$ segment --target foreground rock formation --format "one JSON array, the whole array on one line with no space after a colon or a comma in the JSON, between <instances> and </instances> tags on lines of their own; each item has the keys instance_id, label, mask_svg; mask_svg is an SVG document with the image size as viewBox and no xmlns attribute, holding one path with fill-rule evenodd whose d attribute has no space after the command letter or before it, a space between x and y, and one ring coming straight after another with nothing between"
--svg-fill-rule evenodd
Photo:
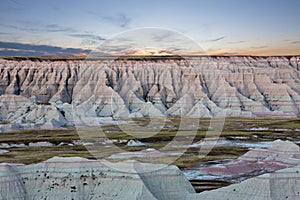
<instances>
[{"instance_id":1,"label":"foreground rock formation","mask_svg":"<svg viewBox=\"0 0 300 200\"><path fill-rule=\"evenodd\" d=\"M29 126L61 127L74 124L73 120L74 109L76 114L80 114L79 118L98 117L113 117L111 118L175 115L181 115L193 117L205 117L225 116L246 116L250 117L261 116L299 116L300 100L300 71L300 57L191 57L186 59L114 60L86 61L16 61L0 60L0 121L12 123L25 128Z\"/></svg>"},{"instance_id":2,"label":"foreground rock formation","mask_svg":"<svg viewBox=\"0 0 300 200\"><path fill-rule=\"evenodd\" d=\"M0 164L0 199L13 199L17 200L32 199L112 199L152 199L170 200L193 199L213 199L217 200L226 199L260 199L264 200L269 199L299 199L300 177L300 167L291 168L249 179L238 184L234 184L230 186L197 194L194 190L192 186L177 167L140 163L133 161L121 162L113 164L103 160L89 160L77 157L69 158L55 157L38 164L26 165L20 165L4 163Z\"/></svg>"},{"instance_id":3,"label":"foreground rock formation","mask_svg":"<svg viewBox=\"0 0 300 200\"><path fill-rule=\"evenodd\" d=\"M129 161L121 163L109 164L103 160L89 160L77 157L69 158L54 157L42 163L30 165L22 165L0 164L0 199L58 199L139 199L184 199L188 193L194 193L194 189L178 168L174 166L168 166L147 164L143 164L133 161Z\"/></svg>"},{"instance_id":4,"label":"foreground rock formation","mask_svg":"<svg viewBox=\"0 0 300 200\"><path fill-rule=\"evenodd\" d=\"M295 200L300 199L300 167L298 166L293 168L289 168L266 174L253 178L251 178L240 183L231 185L226 187L215 190L209 191L205 191L199 194L190 194L185 198L190 200L203 199L207 199L222 200L226 199L235 200L247 199L256 200L273 200L290 199Z\"/></svg>"}]
</instances>

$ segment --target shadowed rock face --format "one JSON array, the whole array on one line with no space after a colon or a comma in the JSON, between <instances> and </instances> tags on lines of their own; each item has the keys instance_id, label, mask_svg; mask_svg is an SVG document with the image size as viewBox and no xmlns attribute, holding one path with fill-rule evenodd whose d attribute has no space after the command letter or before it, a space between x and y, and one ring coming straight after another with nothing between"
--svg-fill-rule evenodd
<instances>
[{"instance_id":1,"label":"shadowed rock face","mask_svg":"<svg viewBox=\"0 0 300 200\"><path fill-rule=\"evenodd\" d=\"M2 121L12 121L16 118L27 123L31 122L26 116L34 110L39 113L47 113L51 110L51 115L56 115L56 120L59 118L67 121L62 124L72 121L70 104L80 107L85 111L84 115L89 116L92 112L98 117L137 117L148 116L181 115L196 117L215 117L222 111L226 111L227 116L299 116L300 98L299 72L300 66L300 57L197 57L199 58L176 59L138 60L64 61L41 62L25 61L14 61L0 60L0 91L1 117ZM9 99L4 95L17 95L25 98L13 100ZM13 110L23 113L22 119L9 113ZM42 121L60 126L61 124L55 122L48 122L52 119ZM51 102L51 107L46 103Z\"/></svg>"}]
</instances>

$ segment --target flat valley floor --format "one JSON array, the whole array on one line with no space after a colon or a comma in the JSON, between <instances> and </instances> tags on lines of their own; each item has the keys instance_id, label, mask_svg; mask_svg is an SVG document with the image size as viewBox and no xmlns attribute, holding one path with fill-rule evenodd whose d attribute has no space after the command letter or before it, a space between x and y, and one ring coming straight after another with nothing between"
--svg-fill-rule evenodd
<instances>
[{"instance_id":1,"label":"flat valley floor","mask_svg":"<svg viewBox=\"0 0 300 200\"><path fill-rule=\"evenodd\" d=\"M174 117L169 117L160 132L150 137L141 137L137 138L131 135L125 133L116 125L109 125L101 127L102 132L105 133L105 138L100 138L106 141L102 144L96 143L96 137L99 141L97 134L99 128L93 128L81 129L78 136L78 129L69 128L58 130L31 130L1 133L0 144L0 162L29 164L36 163L46 160L54 156L71 157L77 156L92 159L106 159L113 162L132 159L144 162L174 164L178 166L185 174L192 183L198 192L213 189L231 184L259 174L263 172L257 172L258 174L245 174L239 177L231 178L218 177L214 178L199 177L198 172L200 168L228 162L239 157L254 148L266 148L269 144L278 139L284 140L288 140L295 143L299 146L300 142L300 118L226 118L223 130L219 138L211 137L217 141L211 151L204 157L199 156L199 150L207 133L208 128L210 123L210 119L199 119L198 131L195 136L193 131L185 130L181 138L193 137L193 141L189 146L185 146L173 148L169 154L160 152L161 149L172 141L176 135L180 125L181 119ZM144 126L149 124L149 118L138 118L133 121L140 126ZM91 151L95 145L101 146L101 154L96 154ZM184 154L175 159L173 158L176 153L184 151ZM86 131L86 134L94 137L86 138L82 137L82 131ZM154 157L148 158L144 156L147 152L151 152ZM116 151L113 147L117 146L120 150Z\"/></svg>"}]
</instances>

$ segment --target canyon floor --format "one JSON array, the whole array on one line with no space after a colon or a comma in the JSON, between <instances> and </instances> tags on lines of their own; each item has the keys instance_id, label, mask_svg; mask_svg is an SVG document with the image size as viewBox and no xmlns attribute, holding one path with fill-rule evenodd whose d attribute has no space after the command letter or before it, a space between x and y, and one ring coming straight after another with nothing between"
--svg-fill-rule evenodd
<instances>
[{"instance_id":1,"label":"canyon floor","mask_svg":"<svg viewBox=\"0 0 300 200\"><path fill-rule=\"evenodd\" d=\"M232 184L260 174L266 173L264 171L258 171L254 174L246 174L236 177L222 177L224 176L206 177L198 173L199 169L205 167L213 166L217 164L228 162L237 158L252 149L257 148L267 148L270 143L278 139L291 141L299 145L300 143L300 118L227 118L225 122L223 131L211 151L205 157L199 157L199 149L203 144L203 140L206 135L210 120L208 119L199 119L199 123L198 130L191 145L187 146L178 147L171 149L169 154L158 151L172 141L177 133L180 123L180 118L173 117L169 117L163 129L153 137L139 138L126 134L116 125L109 125L101 127L106 136L105 138L106 144L101 149L101 155L91 153L90 148L96 145L92 140L84 142L78 133L76 129L44 130L34 130L18 131L6 133L1 133L0 144L0 148L2 152L0 155L0 162L30 164L44 161L55 156L70 157L82 157L92 159L96 159L103 158L113 162L122 161L130 159L146 162L165 164L174 164L180 168L188 178L198 192L217 188ZM149 124L149 118L138 118L133 121L141 126ZM188 137L194 134L186 130L180 137ZM184 151L183 155L175 159L173 157L176 153ZM97 133L97 129L86 129L86 132L93 132ZM150 160L145 155L148 153L154 153ZM110 146L116 146L120 148L118 153Z\"/></svg>"}]
</instances>

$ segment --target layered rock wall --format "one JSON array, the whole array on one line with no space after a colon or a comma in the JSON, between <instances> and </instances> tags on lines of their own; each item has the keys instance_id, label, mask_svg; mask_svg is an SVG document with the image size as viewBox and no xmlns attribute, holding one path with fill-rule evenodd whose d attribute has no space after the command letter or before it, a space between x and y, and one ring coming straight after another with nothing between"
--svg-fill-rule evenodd
<instances>
[{"instance_id":1,"label":"layered rock wall","mask_svg":"<svg viewBox=\"0 0 300 200\"><path fill-rule=\"evenodd\" d=\"M191 57L184 59L121 60L77 61L16 61L0 60L0 85L1 121L11 121L21 116L16 116L16 111L23 112L22 118L24 122L29 122L27 115L34 110L59 110L58 118L62 117L68 121L70 117L71 110L64 108L71 104L77 106L85 103L85 112L95 112L96 117L131 117L177 115L185 115L195 117L215 117L222 111L226 111L226 116L299 116L300 100L300 57Z\"/></svg>"}]
</instances>

